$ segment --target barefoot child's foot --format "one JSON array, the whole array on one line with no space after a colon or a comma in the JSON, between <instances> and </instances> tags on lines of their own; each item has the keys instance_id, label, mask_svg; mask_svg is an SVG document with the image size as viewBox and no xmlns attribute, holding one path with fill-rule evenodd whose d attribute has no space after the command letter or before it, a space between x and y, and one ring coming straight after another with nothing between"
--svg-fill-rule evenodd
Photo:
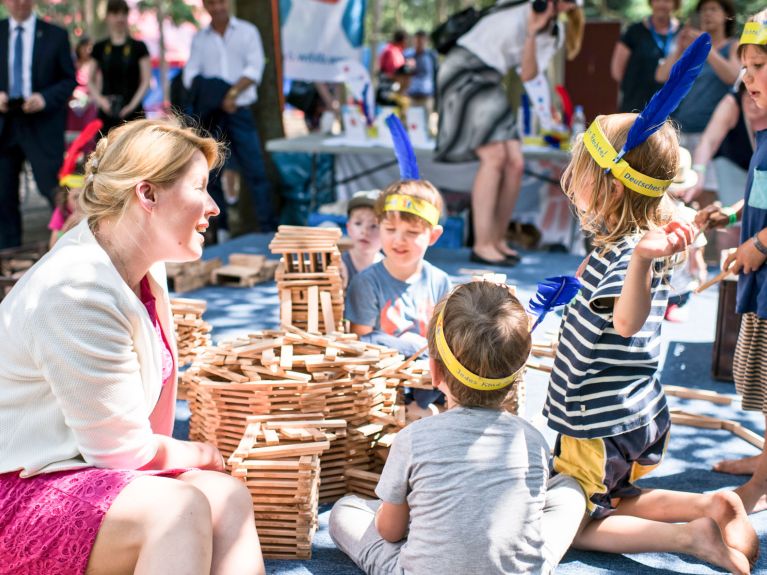
<instances>
[{"instance_id":1,"label":"barefoot child's foot","mask_svg":"<svg viewBox=\"0 0 767 575\"><path fill-rule=\"evenodd\" d=\"M745 509L748 514L757 513L767 509L767 493L765 493L765 486L754 484L753 479L733 491L739 496L743 503Z\"/></svg>"},{"instance_id":2,"label":"barefoot child's foot","mask_svg":"<svg viewBox=\"0 0 767 575\"><path fill-rule=\"evenodd\" d=\"M409 423L425 417L427 417L438 414L439 412L438 408L433 404L429 404L427 408L422 408L414 401L407 405L406 406L406 421Z\"/></svg>"},{"instance_id":3,"label":"barefoot child's foot","mask_svg":"<svg viewBox=\"0 0 767 575\"><path fill-rule=\"evenodd\" d=\"M733 491L725 491L711 494L711 501L706 507L707 515L716 521L720 529L724 542L729 546L743 553L753 566L759 554L759 540L740 499Z\"/></svg>"},{"instance_id":4,"label":"barefoot child's foot","mask_svg":"<svg viewBox=\"0 0 767 575\"><path fill-rule=\"evenodd\" d=\"M757 468L759 459L762 455L756 455L739 459L727 460L723 460L715 464L712 468L715 472L739 475L753 475Z\"/></svg>"},{"instance_id":5,"label":"barefoot child's foot","mask_svg":"<svg viewBox=\"0 0 767 575\"><path fill-rule=\"evenodd\" d=\"M686 525L689 531L688 553L700 559L723 568L729 572L738 575L750 575L750 570L749 562L743 553L728 546L724 541L720 530L716 522L708 516L694 520Z\"/></svg>"}]
</instances>

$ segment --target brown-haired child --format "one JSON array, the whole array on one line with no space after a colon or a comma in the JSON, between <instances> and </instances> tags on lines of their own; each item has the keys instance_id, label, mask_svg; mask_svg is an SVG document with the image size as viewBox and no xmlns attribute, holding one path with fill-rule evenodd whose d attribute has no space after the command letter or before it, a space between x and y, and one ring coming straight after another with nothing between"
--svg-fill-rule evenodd
<instances>
[{"instance_id":1,"label":"brown-haired child","mask_svg":"<svg viewBox=\"0 0 767 575\"><path fill-rule=\"evenodd\" d=\"M435 305L451 289L448 274L424 260L427 248L435 243L443 231L439 223L442 208L442 199L438 190L426 180L405 180L396 182L385 189L376 200L375 209L380 225L381 244L385 256L383 260L370 266L353 278L346 293L346 315L351 324L351 330L364 340L392 347L409 356L425 347L428 322ZM425 390L413 390L414 401L408 404L408 415L411 419L432 414L435 410L433 402L441 397L440 392Z\"/></svg>"},{"instance_id":2,"label":"brown-haired child","mask_svg":"<svg viewBox=\"0 0 767 575\"><path fill-rule=\"evenodd\" d=\"M345 288L359 272L382 259L379 226L378 218L375 211L375 204L381 190L372 190L356 192L349 201L347 207L347 222L346 226L347 234L352 241L352 247L341 255L341 272Z\"/></svg>"},{"instance_id":3,"label":"brown-haired child","mask_svg":"<svg viewBox=\"0 0 767 575\"><path fill-rule=\"evenodd\" d=\"M330 534L337 546L367 573L550 573L566 550L584 514L584 498L575 480L563 475L549 483L549 449L541 433L523 419L502 409L503 401L519 382L531 347L528 318L522 306L506 286L482 281L460 285L436 306L427 331L433 381L445 393L450 409L437 415L414 422L397 433L376 491L382 501L366 501L354 496L345 497L335 504L330 517Z\"/></svg>"}]
</instances>

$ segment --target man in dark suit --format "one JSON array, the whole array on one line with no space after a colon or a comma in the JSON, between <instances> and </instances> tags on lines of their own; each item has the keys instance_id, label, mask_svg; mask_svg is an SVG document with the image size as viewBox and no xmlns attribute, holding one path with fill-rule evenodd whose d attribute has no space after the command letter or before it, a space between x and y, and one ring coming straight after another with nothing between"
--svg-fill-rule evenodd
<instances>
[{"instance_id":1,"label":"man in dark suit","mask_svg":"<svg viewBox=\"0 0 767 575\"><path fill-rule=\"evenodd\" d=\"M57 172L62 162L65 148L64 136L68 101L76 84L74 67L67 32L61 28L38 19L33 11L34 0L3 0L10 17L0 21L0 248L20 246L22 237L19 190L20 173L25 159L29 161L39 191L52 203L57 181Z\"/></svg>"}]
</instances>

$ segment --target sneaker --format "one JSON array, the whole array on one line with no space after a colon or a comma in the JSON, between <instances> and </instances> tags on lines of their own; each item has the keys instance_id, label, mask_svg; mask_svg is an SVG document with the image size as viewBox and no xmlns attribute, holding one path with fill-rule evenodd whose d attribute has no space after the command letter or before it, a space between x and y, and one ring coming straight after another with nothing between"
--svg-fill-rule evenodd
<instances>
[{"instance_id":1,"label":"sneaker","mask_svg":"<svg viewBox=\"0 0 767 575\"><path fill-rule=\"evenodd\" d=\"M666 311L664 315L664 319L671 322L677 323L681 323L686 322L689 318L689 310L685 307L681 307L675 304L671 304L667 306Z\"/></svg>"}]
</instances>

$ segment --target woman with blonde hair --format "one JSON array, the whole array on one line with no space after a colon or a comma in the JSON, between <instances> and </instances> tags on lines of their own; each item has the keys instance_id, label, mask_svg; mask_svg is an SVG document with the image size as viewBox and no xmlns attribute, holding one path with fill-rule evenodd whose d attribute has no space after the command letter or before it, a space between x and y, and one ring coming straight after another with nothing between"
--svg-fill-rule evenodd
<instances>
[{"instance_id":1,"label":"woman with blonde hair","mask_svg":"<svg viewBox=\"0 0 767 575\"><path fill-rule=\"evenodd\" d=\"M519 195L524 162L515 116L502 83L503 77L511 70L516 70L523 82L531 81L543 73L556 52L564 43L569 60L579 53L584 25L582 0L538 0L543 12L533 8L533 3L501 0L490 14L484 17L468 32L461 36L440 67L437 80L439 114L436 159L445 162L467 162L479 159L479 166L472 188L472 215L475 240L471 254L472 261L487 265L515 265L520 257L505 241L506 231ZM559 21L559 14L565 14L567 24L563 27Z\"/></svg>"},{"instance_id":2,"label":"woman with blonde hair","mask_svg":"<svg viewBox=\"0 0 767 575\"><path fill-rule=\"evenodd\" d=\"M264 573L249 493L242 483L224 473L224 459L213 445L172 439L177 361L164 267L165 261L191 261L201 256L205 228L220 211L206 191L208 172L221 163L220 145L173 120L142 120L121 125L101 140L88 161L80 205L84 220L60 239L53 249L25 274L0 305L0 471L0 562L5 572L74 574L91 573Z\"/></svg>"}]
</instances>

